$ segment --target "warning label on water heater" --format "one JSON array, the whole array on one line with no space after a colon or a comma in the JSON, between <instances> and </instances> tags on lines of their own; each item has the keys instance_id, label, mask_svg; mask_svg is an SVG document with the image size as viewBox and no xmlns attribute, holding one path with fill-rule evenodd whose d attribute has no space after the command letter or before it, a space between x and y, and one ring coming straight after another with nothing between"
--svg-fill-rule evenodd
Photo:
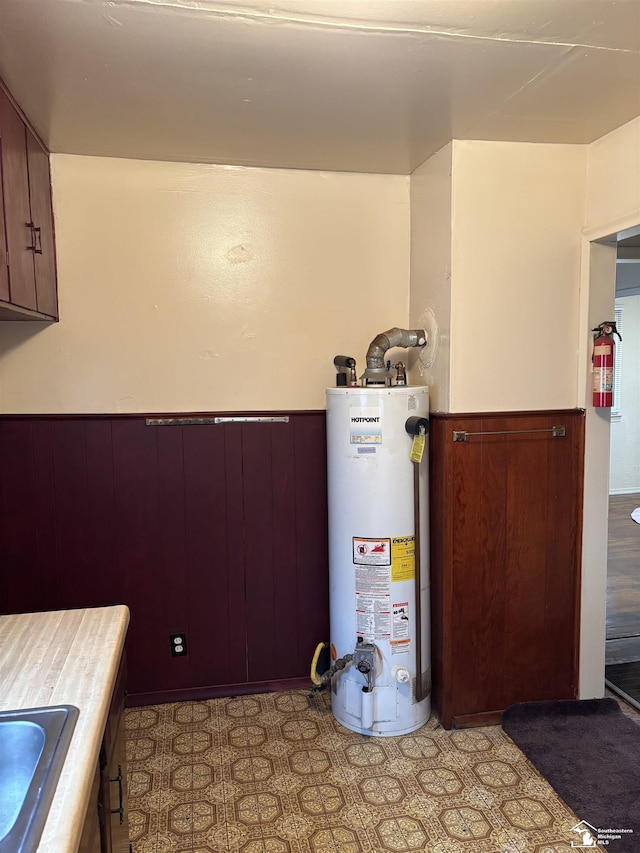
<instances>
[{"instance_id":1,"label":"warning label on water heater","mask_svg":"<svg viewBox=\"0 0 640 853\"><path fill-rule=\"evenodd\" d=\"M391 563L391 542L390 538L376 539L353 537L353 563L357 565L382 565L389 566Z\"/></svg>"},{"instance_id":2,"label":"warning label on water heater","mask_svg":"<svg viewBox=\"0 0 640 853\"><path fill-rule=\"evenodd\" d=\"M370 640L389 638L391 634L391 585L390 581L391 545L390 539L373 539L353 537L353 561L355 565L356 633Z\"/></svg>"},{"instance_id":3,"label":"warning label on water heater","mask_svg":"<svg viewBox=\"0 0 640 853\"><path fill-rule=\"evenodd\" d=\"M409 604L406 600L405 602L395 603L392 605L393 627L393 640L405 640L409 638Z\"/></svg>"},{"instance_id":4,"label":"warning label on water heater","mask_svg":"<svg viewBox=\"0 0 640 853\"><path fill-rule=\"evenodd\" d=\"M350 407L349 411L350 419L350 444L382 444L382 411L381 407Z\"/></svg>"},{"instance_id":5,"label":"warning label on water heater","mask_svg":"<svg viewBox=\"0 0 640 853\"><path fill-rule=\"evenodd\" d=\"M405 654L410 652L411 648L409 609L409 601L393 603L391 608L392 614L392 637L390 642L391 652L392 655Z\"/></svg>"},{"instance_id":6,"label":"warning label on water heater","mask_svg":"<svg viewBox=\"0 0 640 853\"><path fill-rule=\"evenodd\" d=\"M391 632L390 595L382 596L372 595L356 592L356 634L365 637L370 640L381 639L389 639Z\"/></svg>"}]
</instances>

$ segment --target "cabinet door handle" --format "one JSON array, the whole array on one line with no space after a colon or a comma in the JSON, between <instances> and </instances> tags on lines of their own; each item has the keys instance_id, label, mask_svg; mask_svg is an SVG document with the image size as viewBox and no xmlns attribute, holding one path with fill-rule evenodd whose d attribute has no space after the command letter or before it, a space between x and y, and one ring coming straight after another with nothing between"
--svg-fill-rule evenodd
<instances>
[{"instance_id":1,"label":"cabinet door handle","mask_svg":"<svg viewBox=\"0 0 640 853\"><path fill-rule=\"evenodd\" d=\"M27 249L35 252L36 248L35 226L33 221L25 223L25 227L29 228L30 232L30 245L27 246Z\"/></svg>"},{"instance_id":2,"label":"cabinet door handle","mask_svg":"<svg viewBox=\"0 0 640 853\"><path fill-rule=\"evenodd\" d=\"M31 245L27 246L28 250L32 251L36 254L42 254L41 227L36 227L33 221L24 224L30 229L31 237Z\"/></svg>"},{"instance_id":3,"label":"cabinet door handle","mask_svg":"<svg viewBox=\"0 0 640 853\"><path fill-rule=\"evenodd\" d=\"M122 825L124 821L123 787L122 784L123 777L121 765L118 765L118 775L115 777L110 779L109 782L118 782L119 802L119 808L109 810L111 814L119 814L120 820L120 824Z\"/></svg>"}]
</instances>

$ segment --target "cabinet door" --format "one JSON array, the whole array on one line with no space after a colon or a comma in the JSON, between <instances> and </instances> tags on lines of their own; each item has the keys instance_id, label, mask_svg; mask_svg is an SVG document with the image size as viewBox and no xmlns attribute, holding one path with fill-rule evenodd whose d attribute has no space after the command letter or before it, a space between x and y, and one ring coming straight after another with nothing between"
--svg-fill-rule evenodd
<instances>
[{"instance_id":1,"label":"cabinet door","mask_svg":"<svg viewBox=\"0 0 640 853\"><path fill-rule=\"evenodd\" d=\"M127 783L126 750L124 724L124 712L122 711L118 718L117 729L117 735L111 762L111 774L109 779L110 791L110 826L111 848L112 853L129 853L128 813L127 802L128 798Z\"/></svg>"},{"instance_id":2,"label":"cabinet door","mask_svg":"<svg viewBox=\"0 0 640 853\"><path fill-rule=\"evenodd\" d=\"M0 134L0 300L8 302L10 298L9 286L8 263L6 244L5 217L4 214L2 158L2 138Z\"/></svg>"},{"instance_id":3,"label":"cabinet door","mask_svg":"<svg viewBox=\"0 0 640 853\"><path fill-rule=\"evenodd\" d=\"M31 214L29 198L29 183L26 144L26 127L4 92L0 89L0 137L2 145L2 166L5 221L10 270L9 279L11 303L32 310L37 310L34 261L32 246Z\"/></svg>"},{"instance_id":4,"label":"cabinet door","mask_svg":"<svg viewBox=\"0 0 640 853\"><path fill-rule=\"evenodd\" d=\"M52 317L58 317L56 274L55 251L49 161L49 156L27 127L26 136L31 211L31 218L37 231L36 248L34 255L37 311Z\"/></svg>"},{"instance_id":5,"label":"cabinet door","mask_svg":"<svg viewBox=\"0 0 640 853\"><path fill-rule=\"evenodd\" d=\"M101 842L98 801L100 786L100 775L98 766L97 765L84 823L82 834L77 853L102 853Z\"/></svg>"},{"instance_id":6,"label":"cabinet door","mask_svg":"<svg viewBox=\"0 0 640 853\"><path fill-rule=\"evenodd\" d=\"M519 702L575 698L577 693L582 472L584 452L584 413L576 410L509 414L433 415L430 430L431 541L432 647L434 703L444 727L495 724L502 709ZM466 440L453 439L456 432L468 435ZM554 426L562 426L565 433L554 435Z\"/></svg>"},{"instance_id":7,"label":"cabinet door","mask_svg":"<svg viewBox=\"0 0 640 853\"><path fill-rule=\"evenodd\" d=\"M103 810L102 834L103 838L103 849L109 853L128 853L129 849L127 800L127 777L124 720L126 669L126 658L123 653L104 733L100 762L101 767L100 798Z\"/></svg>"}]
</instances>

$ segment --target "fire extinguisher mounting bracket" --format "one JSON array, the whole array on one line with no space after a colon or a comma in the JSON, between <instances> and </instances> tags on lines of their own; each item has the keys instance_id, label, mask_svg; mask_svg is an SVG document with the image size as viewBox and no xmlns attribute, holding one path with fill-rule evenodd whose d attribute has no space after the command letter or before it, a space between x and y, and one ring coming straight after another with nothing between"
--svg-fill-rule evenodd
<instances>
[{"instance_id":1,"label":"fire extinguisher mounting bracket","mask_svg":"<svg viewBox=\"0 0 640 853\"><path fill-rule=\"evenodd\" d=\"M600 335L617 335L620 341L622 340L621 335L617 329L616 321L605 321L595 327L591 330L596 337Z\"/></svg>"}]
</instances>

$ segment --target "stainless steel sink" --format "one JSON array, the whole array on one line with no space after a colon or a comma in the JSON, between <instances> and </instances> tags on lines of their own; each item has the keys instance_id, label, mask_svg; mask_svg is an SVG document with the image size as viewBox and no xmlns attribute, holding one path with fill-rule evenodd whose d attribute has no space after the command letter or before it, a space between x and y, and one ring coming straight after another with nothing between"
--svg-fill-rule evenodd
<instances>
[{"instance_id":1,"label":"stainless steel sink","mask_svg":"<svg viewBox=\"0 0 640 853\"><path fill-rule=\"evenodd\" d=\"M0 712L0 853L25 853L36 850L46 819L79 712L75 706L65 705L22 710Z\"/></svg>"}]
</instances>

